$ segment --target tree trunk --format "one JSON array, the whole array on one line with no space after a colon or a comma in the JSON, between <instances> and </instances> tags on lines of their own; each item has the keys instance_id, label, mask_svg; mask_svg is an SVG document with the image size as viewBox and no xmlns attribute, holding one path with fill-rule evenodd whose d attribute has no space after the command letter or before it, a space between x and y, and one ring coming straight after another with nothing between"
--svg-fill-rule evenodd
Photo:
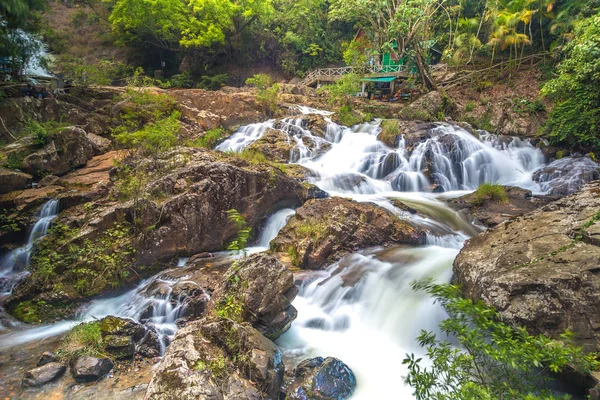
<instances>
[{"instance_id":1,"label":"tree trunk","mask_svg":"<svg viewBox=\"0 0 600 400\"><path fill-rule=\"evenodd\" d=\"M427 89L431 91L435 91L438 89L437 86L429 74L428 69L426 62L418 45L415 40L413 43L413 47L415 51L415 58L418 69L422 79Z\"/></svg>"}]
</instances>

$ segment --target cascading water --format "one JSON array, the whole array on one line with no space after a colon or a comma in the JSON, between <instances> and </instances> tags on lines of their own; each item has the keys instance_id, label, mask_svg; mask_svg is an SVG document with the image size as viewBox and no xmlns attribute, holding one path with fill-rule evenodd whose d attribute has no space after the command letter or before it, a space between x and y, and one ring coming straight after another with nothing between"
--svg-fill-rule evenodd
<instances>
[{"instance_id":1,"label":"cascading water","mask_svg":"<svg viewBox=\"0 0 600 400\"><path fill-rule=\"evenodd\" d=\"M179 278L167 278L169 271L164 271L142 282L135 288L113 298L94 300L83 309L77 320L65 321L56 324L8 333L0 336L0 349L11 347L24 343L61 334L72 328L77 323L99 319L109 315L132 319L155 329L161 346L161 355L177 330L177 322L187 307L189 299L179 291L175 290L178 286L189 285L197 285L185 274L187 258L178 259L177 268L178 272L183 271ZM257 245L248 249L248 253L268 250L270 241L274 239L290 217L296 212L292 209L282 209L269 217L259 237ZM227 251L216 255L221 258L232 257ZM210 296L205 293L206 298L207 302Z\"/></svg>"},{"instance_id":2,"label":"cascading water","mask_svg":"<svg viewBox=\"0 0 600 400\"><path fill-rule=\"evenodd\" d=\"M436 331L439 322L446 314L424 294L414 292L409 285L413 280L431 277L440 282L449 282L452 262L466 239L479 231L446 204L436 191L445 191L444 196L453 196L487 182L521 186L536 192L543 190L532 178L533 172L544 164L542 153L525 140L500 138L481 132L477 137L456 126L439 124L413 143L403 137L397 148L390 148L377 139L381 130L377 121L349 128L337 125L328 119L329 113L299 106L301 114L318 114L324 117L328 128L317 136L304 126L302 116L244 126L216 148L222 151L241 151L261 138L270 129L279 129L294 146L290 153L290 160L314 171L311 182L330 194L376 204L427 230L427 245L415 248L368 249L345 257L324 271L300 274L303 284L294 303L299 315L291 329L277 341L292 368L292 363L313 356L336 356L349 365L357 375L358 387L353 399L386 399L411 398L411 390L400 383L405 371L401 361L407 353L423 354L415 339L421 329ZM12 332L0 336L0 349L65 332L78 322L113 315L131 318L156 328L164 348L177 329L177 321L186 308L186 298L177 290L177 285L194 284L187 274L186 258L177 263L176 273L163 272L118 297L92 301L75 321L66 321L53 325ZM264 251L294 211L287 209L276 213L269 218L256 243L248 252ZM396 200L418 212L413 214L397 204ZM231 257L227 252L215 254L217 258Z\"/></svg>"},{"instance_id":3,"label":"cascading water","mask_svg":"<svg viewBox=\"0 0 600 400\"><path fill-rule=\"evenodd\" d=\"M534 171L544 165L543 154L528 142L515 138L502 140L481 131L477 137L458 127L446 124L438 124L412 146L403 138L394 150L377 139L381 130L377 121L348 128L340 126L328 120L327 132L321 140L328 142L329 149L324 153L312 152L305 145L306 138L314 138L311 132L302 126L302 118L286 120L293 128L276 123L270 127L286 133L296 144L290 153L303 155L290 159L314 171L312 182L330 194L376 204L422 227L428 232L426 245L418 248L373 249L347 256L324 271L304 274L300 292L293 304L298 310L298 316L291 329L277 341L290 364L315 356L336 356L349 365L357 375L358 387L352 399L398 399L411 398L411 389L400 383L406 371L401 363L407 353L423 354L415 340L421 329L438 332L438 324L445 316L445 312L424 294L414 292L410 286L412 281L429 277L441 282L450 281L452 263L466 239L479 231L453 210L433 191L444 191L446 197L476 189L481 183L488 182L520 186L539 193L542 189L532 179ZM411 214L394 206L396 199L419 213ZM244 143L244 133L241 129L229 139L234 143ZM227 140L220 146L225 149L232 147ZM247 143L259 140L255 135Z\"/></svg>"},{"instance_id":4,"label":"cascading water","mask_svg":"<svg viewBox=\"0 0 600 400\"><path fill-rule=\"evenodd\" d=\"M51 224L58 214L59 208L59 200L48 200L42 207L38 217L38 221L34 225L31 230L28 237L27 244L10 252L0 259L0 297L9 295L12 291L15 285L29 274L25 269L29 264L34 244L38 240L46 235Z\"/></svg>"}]
</instances>

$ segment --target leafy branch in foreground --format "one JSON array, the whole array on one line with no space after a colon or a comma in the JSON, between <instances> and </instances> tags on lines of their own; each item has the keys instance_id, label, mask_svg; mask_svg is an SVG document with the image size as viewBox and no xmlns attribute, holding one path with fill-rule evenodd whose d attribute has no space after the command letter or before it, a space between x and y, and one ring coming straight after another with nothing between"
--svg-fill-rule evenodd
<instances>
[{"instance_id":1,"label":"leafy branch in foreground","mask_svg":"<svg viewBox=\"0 0 600 400\"><path fill-rule=\"evenodd\" d=\"M229 245L226 250L231 250L235 252L241 252L245 257L246 253L246 245L251 233L251 228L248 226L246 221L243 217L236 209L227 210L227 216L229 221L235 224L237 230L237 234L235 238Z\"/></svg>"},{"instance_id":2,"label":"leafy branch in foreground","mask_svg":"<svg viewBox=\"0 0 600 400\"><path fill-rule=\"evenodd\" d=\"M595 354L584 354L582 349L572 344L573 333L566 332L557 340L541 335L529 335L525 328L514 329L501 321L499 313L480 301L476 303L462 297L459 287L452 285L438 285L426 280L412 283L413 289L426 291L438 302L444 306L450 317L439 324L441 331L459 342L460 347L455 347L445 340L441 341L431 332L422 331L418 339L421 346L426 348L426 353L431 362L426 364L423 359L411 354L402 362L408 366L409 373L404 382L414 388L417 400L481 400L504 399L543 400L558 399L545 386L551 373L557 373L570 366L584 373L599 367Z\"/></svg>"}]
</instances>

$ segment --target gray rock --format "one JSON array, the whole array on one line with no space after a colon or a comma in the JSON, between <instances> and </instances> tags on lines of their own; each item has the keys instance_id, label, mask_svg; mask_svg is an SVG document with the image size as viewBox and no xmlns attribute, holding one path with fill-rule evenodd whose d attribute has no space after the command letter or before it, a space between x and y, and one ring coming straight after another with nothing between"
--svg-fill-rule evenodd
<instances>
[{"instance_id":1,"label":"gray rock","mask_svg":"<svg viewBox=\"0 0 600 400\"><path fill-rule=\"evenodd\" d=\"M71 362L71 372L74 378L79 382L85 382L98 380L110 372L114 364L109 358L99 358L88 356L82 356Z\"/></svg>"},{"instance_id":2,"label":"gray rock","mask_svg":"<svg viewBox=\"0 0 600 400\"><path fill-rule=\"evenodd\" d=\"M47 351L42 354L37 364L38 367L52 362L56 362L58 360L57 359L54 353Z\"/></svg>"},{"instance_id":3,"label":"gray rock","mask_svg":"<svg viewBox=\"0 0 600 400\"><path fill-rule=\"evenodd\" d=\"M264 335L272 340L276 339L288 329L297 315L297 311L291 304L298 291L294 284L293 275L278 259L270 255L262 254L256 254L240 261L230 269L226 273L220 288L213 295L213 306L217 308L222 306L229 298L239 298L243 304L243 319L249 322Z\"/></svg>"},{"instance_id":4,"label":"gray rock","mask_svg":"<svg viewBox=\"0 0 600 400\"><path fill-rule=\"evenodd\" d=\"M112 142L108 139L97 135L93 133L87 133L87 137L91 143L95 155L103 154L111 150Z\"/></svg>"},{"instance_id":5,"label":"gray rock","mask_svg":"<svg viewBox=\"0 0 600 400\"><path fill-rule=\"evenodd\" d=\"M0 194L8 193L10 191L26 189L31 183L33 178L31 175L22 172L11 170L4 168L0 168Z\"/></svg>"},{"instance_id":6,"label":"gray rock","mask_svg":"<svg viewBox=\"0 0 600 400\"><path fill-rule=\"evenodd\" d=\"M600 222L595 222L600 205L600 183L596 182L587 186L579 193L559 200L530 213L507 221L469 240L455 260L453 269L457 283L461 284L467 296L474 300L480 299L497 310L505 321L513 326L525 326L531 334L543 334L556 337L568 329L575 334L575 341L587 351L600 351L600 301L600 270L598 262L600 255L597 238Z\"/></svg>"},{"instance_id":7,"label":"gray rock","mask_svg":"<svg viewBox=\"0 0 600 400\"><path fill-rule=\"evenodd\" d=\"M51 362L43 365L30 370L26 372L22 384L25 386L30 386L34 387L41 386L45 384L61 377L64 373L66 369L66 366L60 363L56 362Z\"/></svg>"},{"instance_id":8,"label":"gray rock","mask_svg":"<svg viewBox=\"0 0 600 400\"><path fill-rule=\"evenodd\" d=\"M275 345L248 324L218 319L205 319L193 322L178 332L155 371L145 396L145 400L195 399L246 400L278 399L284 371L284 367L281 361L281 353Z\"/></svg>"},{"instance_id":9,"label":"gray rock","mask_svg":"<svg viewBox=\"0 0 600 400\"><path fill-rule=\"evenodd\" d=\"M330 357L324 359L320 357L303 361L295 368L293 381L288 386L286 399L293 400L303 400L307 399L324 400L343 400L349 398L356 388L356 379L353 372L348 366L338 359Z\"/></svg>"},{"instance_id":10,"label":"gray rock","mask_svg":"<svg viewBox=\"0 0 600 400\"><path fill-rule=\"evenodd\" d=\"M94 152L91 141L88 138L86 132L79 128L73 127L68 127L48 138L48 142L43 148L28 155L23 160L22 165L23 171L36 175L47 174L51 174L59 176L65 174L74 168L83 166L94 156Z\"/></svg>"},{"instance_id":11,"label":"gray rock","mask_svg":"<svg viewBox=\"0 0 600 400\"><path fill-rule=\"evenodd\" d=\"M550 194L568 195L576 192L585 184L594 180L600 179L600 165L587 157L566 157L555 161L535 172L533 176L534 181L540 183L542 189Z\"/></svg>"}]
</instances>

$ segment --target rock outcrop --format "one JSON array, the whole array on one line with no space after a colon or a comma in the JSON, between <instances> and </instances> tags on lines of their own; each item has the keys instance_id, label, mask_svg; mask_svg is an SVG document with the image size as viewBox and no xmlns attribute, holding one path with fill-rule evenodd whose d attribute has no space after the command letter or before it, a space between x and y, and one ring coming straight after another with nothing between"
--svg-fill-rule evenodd
<instances>
[{"instance_id":1,"label":"rock outcrop","mask_svg":"<svg viewBox=\"0 0 600 400\"><path fill-rule=\"evenodd\" d=\"M348 366L338 359L329 357L324 360L322 356L302 361L294 371L294 378L287 388L286 399L293 400L304 400L308 399L321 400L342 400L350 398L356 387L356 379L353 372Z\"/></svg>"},{"instance_id":2,"label":"rock outcrop","mask_svg":"<svg viewBox=\"0 0 600 400\"><path fill-rule=\"evenodd\" d=\"M8 193L12 191L25 189L31 184L33 177L30 175L25 173L4 168L0 168L0 194Z\"/></svg>"},{"instance_id":3,"label":"rock outcrop","mask_svg":"<svg viewBox=\"0 0 600 400\"><path fill-rule=\"evenodd\" d=\"M453 199L448 200L449 205L454 209L459 210L467 216L467 218L477 224L481 224L487 227L493 227L513 217L522 215L537 209L552 200L556 200L555 196L549 196L533 197L532 192L523 188L504 186L507 197L507 201L499 201L488 199L479 199L476 193L473 193Z\"/></svg>"},{"instance_id":4,"label":"rock outcrop","mask_svg":"<svg viewBox=\"0 0 600 400\"><path fill-rule=\"evenodd\" d=\"M398 244L418 245L424 243L425 233L421 230L400 219L391 213L373 204L356 202L340 198L332 198L321 200L311 200L305 203L289 221L287 225L271 243L272 249L277 253L279 257L295 266L306 269L319 269L339 259L345 254L371 246Z\"/></svg>"},{"instance_id":5,"label":"rock outcrop","mask_svg":"<svg viewBox=\"0 0 600 400\"><path fill-rule=\"evenodd\" d=\"M480 299L497 310L505 321L514 326L525 326L530 333L557 336L568 329L575 334L575 341L589 351L600 351L600 279L598 263L600 256L600 182L587 185L580 193L559 200L531 213L507 221L484 233L469 240L454 262L455 281L462 285L466 295L475 300Z\"/></svg>"},{"instance_id":6,"label":"rock outcrop","mask_svg":"<svg viewBox=\"0 0 600 400\"><path fill-rule=\"evenodd\" d=\"M60 363L56 362L49 362L37 367L30 370L26 372L22 384L25 386L30 386L34 387L41 386L45 384L55 380L61 377L64 373L66 369L66 366Z\"/></svg>"},{"instance_id":7,"label":"rock outcrop","mask_svg":"<svg viewBox=\"0 0 600 400\"><path fill-rule=\"evenodd\" d=\"M290 327L297 314L296 310L291 304L298 291L294 283L293 274L274 256L263 254L256 254L237 262L229 269L225 275L220 288L213 295L213 306L219 310L228 307L233 299L237 299L241 308L239 317L250 323L265 336L272 340L276 339Z\"/></svg>"},{"instance_id":8,"label":"rock outcrop","mask_svg":"<svg viewBox=\"0 0 600 400\"><path fill-rule=\"evenodd\" d=\"M228 319L215 318L196 321L179 331L168 348L162 360L154 372L152 380L147 390L145 400L162 400L179 399L183 400L210 399L235 400L240 399L256 400L265 399L278 399L284 371L281 354L276 345L247 323L238 323Z\"/></svg>"},{"instance_id":9,"label":"rock outcrop","mask_svg":"<svg viewBox=\"0 0 600 400\"><path fill-rule=\"evenodd\" d=\"M533 176L533 180L539 183L543 190L551 194L564 195L568 195L576 192L585 184L594 180L600 179L600 165L594 161L587 157L565 157L551 163L535 172Z\"/></svg>"}]
</instances>

